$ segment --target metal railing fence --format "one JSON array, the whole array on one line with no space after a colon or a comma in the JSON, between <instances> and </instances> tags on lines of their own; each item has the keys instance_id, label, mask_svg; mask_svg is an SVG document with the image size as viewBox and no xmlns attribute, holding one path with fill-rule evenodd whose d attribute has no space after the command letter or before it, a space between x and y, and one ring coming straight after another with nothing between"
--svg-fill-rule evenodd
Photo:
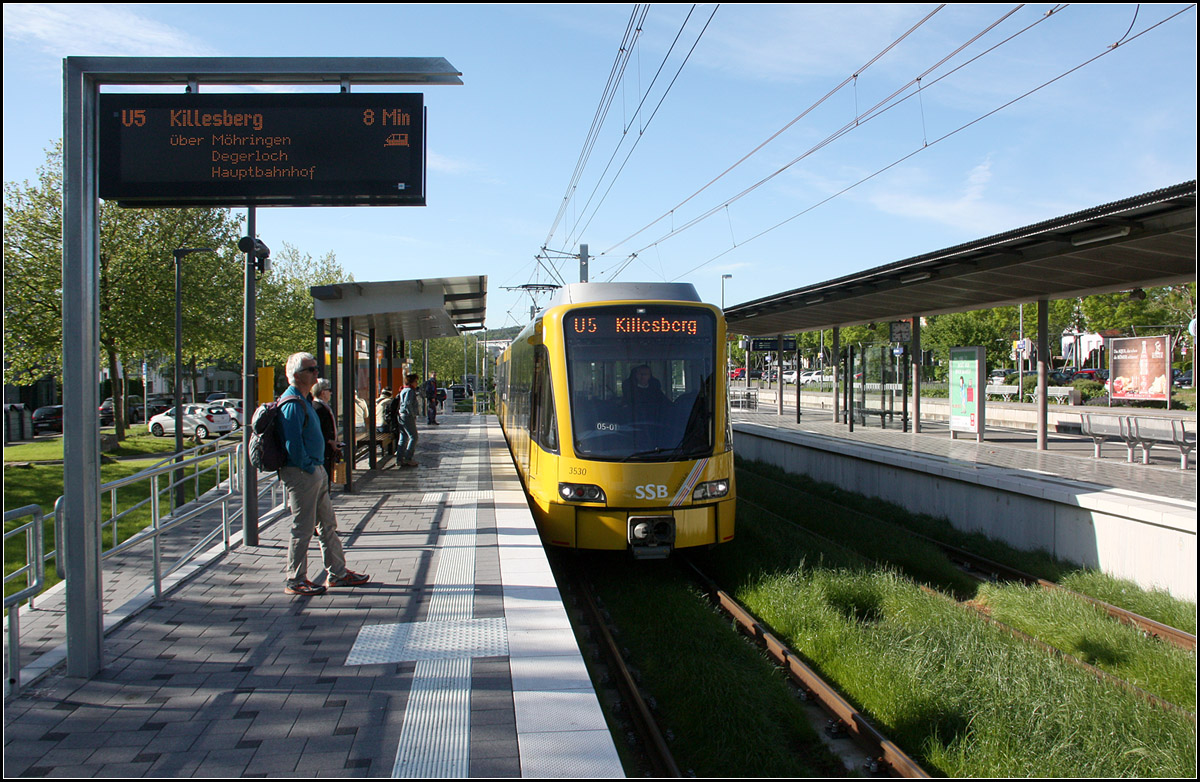
<instances>
[{"instance_id":1,"label":"metal railing fence","mask_svg":"<svg viewBox=\"0 0 1200 782\"><path fill-rule=\"evenodd\" d=\"M109 529L112 543L101 552L102 562L150 543L152 551L151 576L156 600L162 596L162 580L186 565L220 536L227 551L230 545L232 523L241 516L241 483L239 466L244 462L240 430L214 441L168 457L132 475L101 484L100 493L109 498L109 516L99 522L101 535ZM5 524L29 516L33 519L4 533L5 547L11 538L25 535L25 564L3 577L6 593L10 583L22 579L28 582L25 588L4 597L4 607L8 613L8 685L11 693L20 692L20 608L25 601L33 611L36 597L46 588L45 566L52 559L59 579L65 576L64 558L58 554L57 542L62 540L64 497L58 497L53 508L56 549L45 552L43 509L35 504L5 512ZM219 506L221 521L169 564L163 565L162 538L168 533ZM138 511L149 507L150 522L122 542L119 535L121 522L134 523ZM258 496L270 495L272 509L280 504L283 490L276 475L258 485ZM121 510L119 499L120 490L146 491L135 488L149 482L148 495ZM196 499L180 507L172 507L177 487L190 482ZM212 488L202 491L208 484L204 476L211 476ZM162 501L164 491L169 499Z\"/></svg>"}]
</instances>

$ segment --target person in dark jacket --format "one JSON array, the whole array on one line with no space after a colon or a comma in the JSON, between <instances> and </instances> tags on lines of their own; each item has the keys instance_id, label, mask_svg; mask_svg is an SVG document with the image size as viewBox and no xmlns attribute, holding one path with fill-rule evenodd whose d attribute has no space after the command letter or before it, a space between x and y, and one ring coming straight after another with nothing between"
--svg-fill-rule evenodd
<instances>
[{"instance_id":1,"label":"person in dark jacket","mask_svg":"<svg viewBox=\"0 0 1200 782\"><path fill-rule=\"evenodd\" d=\"M424 385L423 390L427 406L427 424L432 425L440 425L436 419L439 400L436 372L431 372L430 377Z\"/></svg>"},{"instance_id":2,"label":"person in dark jacket","mask_svg":"<svg viewBox=\"0 0 1200 782\"><path fill-rule=\"evenodd\" d=\"M331 389L330 382L323 378L319 378L313 390L313 406L320 421L322 433L326 444L324 459L325 468L329 476L330 483L332 483L335 465L340 459L341 449L337 437L336 422L331 403Z\"/></svg>"},{"instance_id":3,"label":"person in dark jacket","mask_svg":"<svg viewBox=\"0 0 1200 782\"><path fill-rule=\"evenodd\" d=\"M669 402L663 393L659 381L653 377L650 367L644 364L634 368L624 386L624 402L629 409L634 422L647 422L660 421L669 406Z\"/></svg>"}]
</instances>

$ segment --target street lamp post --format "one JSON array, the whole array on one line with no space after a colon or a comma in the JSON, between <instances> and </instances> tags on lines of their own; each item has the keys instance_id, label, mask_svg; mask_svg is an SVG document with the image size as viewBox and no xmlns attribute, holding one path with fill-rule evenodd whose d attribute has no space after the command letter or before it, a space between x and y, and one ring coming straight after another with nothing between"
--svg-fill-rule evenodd
<instances>
[{"instance_id":1,"label":"street lamp post","mask_svg":"<svg viewBox=\"0 0 1200 782\"><path fill-rule=\"evenodd\" d=\"M722 314L724 314L725 302L725 281L732 278L733 274L722 274L721 279L721 304ZM727 334L726 338L727 348L727 361L726 372L728 372L728 365L731 360L731 346Z\"/></svg>"},{"instance_id":2,"label":"street lamp post","mask_svg":"<svg viewBox=\"0 0 1200 782\"><path fill-rule=\"evenodd\" d=\"M256 207L250 206L247 211L248 235L239 239L238 250L247 255L244 267L243 379L242 388L243 410L242 509L243 542L249 546L257 546L259 542L257 491L257 471L248 458L251 433L250 425L257 403L256 328L256 286L257 274L270 271L270 248L256 238Z\"/></svg>"},{"instance_id":3,"label":"street lamp post","mask_svg":"<svg viewBox=\"0 0 1200 782\"><path fill-rule=\"evenodd\" d=\"M187 255L198 252L216 252L211 248L179 248L174 251L175 277L175 353L174 376L174 421L176 462L180 462L183 449L183 431L181 375L182 357L182 261ZM172 481L175 486L175 508L180 507L184 501L184 496L181 471L174 471Z\"/></svg>"}]
</instances>

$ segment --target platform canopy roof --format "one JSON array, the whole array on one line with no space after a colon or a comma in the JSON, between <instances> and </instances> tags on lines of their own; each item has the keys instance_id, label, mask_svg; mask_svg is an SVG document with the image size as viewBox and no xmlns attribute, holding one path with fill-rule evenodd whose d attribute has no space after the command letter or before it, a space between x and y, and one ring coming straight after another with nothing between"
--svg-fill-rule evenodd
<instances>
[{"instance_id":1,"label":"platform canopy roof","mask_svg":"<svg viewBox=\"0 0 1200 782\"><path fill-rule=\"evenodd\" d=\"M726 315L731 332L763 336L988 308L1046 299L1057 299L1196 281L1196 181L1191 181L993 236L727 308Z\"/></svg>"},{"instance_id":2,"label":"platform canopy roof","mask_svg":"<svg viewBox=\"0 0 1200 782\"><path fill-rule=\"evenodd\" d=\"M312 287L310 291L314 298L315 318L321 320L349 318L352 330L364 334L374 328L377 341L392 338L397 341L456 336L462 332L482 329L486 313L486 296L487 276L474 276L379 282L352 282Z\"/></svg>"}]
</instances>

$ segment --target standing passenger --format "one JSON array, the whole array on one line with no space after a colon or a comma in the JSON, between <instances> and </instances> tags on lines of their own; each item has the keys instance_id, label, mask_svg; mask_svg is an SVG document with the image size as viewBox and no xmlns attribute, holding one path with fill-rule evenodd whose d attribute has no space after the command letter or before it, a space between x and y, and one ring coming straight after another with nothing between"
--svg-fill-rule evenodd
<instances>
[{"instance_id":1,"label":"standing passenger","mask_svg":"<svg viewBox=\"0 0 1200 782\"><path fill-rule=\"evenodd\" d=\"M337 439L336 422L331 403L331 385L327 379L321 378L317 380L313 393L313 405L321 424L322 435L325 439L325 467L331 484L334 474L334 466L340 459L340 446Z\"/></svg>"},{"instance_id":2,"label":"standing passenger","mask_svg":"<svg viewBox=\"0 0 1200 782\"><path fill-rule=\"evenodd\" d=\"M430 377L426 382L423 389L427 404L427 423L430 425L439 425L436 419L438 402L439 402L438 391L438 386L436 380L436 372L431 372Z\"/></svg>"},{"instance_id":3,"label":"standing passenger","mask_svg":"<svg viewBox=\"0 0 1200 782\"><path fill-rule=\"evenodd\" d=\"M281 397L298 396L301 402L279 406L279 422L288 463L279 470L280 479L285 485L288 505L293 514L286 562L285 593L306 596L323 594L328 586L360 586L370 580L368 575L347 570L342 544L337 534L335 513L330 498L328 475L324 470L325 441L317 414L308 398L316 383L317 362L310 353L296 353L288 358L286 370L290 385ZM308 550L311 539L318 528L320 546L327 575L325 585L317 585L307 579Z\"/></svg>"},{"instance_id":4,"label":"standing passenger","mask_svg":"<svg viewBox=\"0 0 1200 782\"><path fill-rule=\"evenodd\" d=\"M389 389L385 387L380 390L379 395L376 401L376 413L375 424L377 432L381 434L389 432L389 422L392 416L392 408L395 402ZM394 443L385 449L385 453L390 453Z\"/></svg>"},{"instance_id":5,"label":"standing passenger","mask_svg":"<svg viewBox=\"0 0 1200 782\"><path fill-rule=\"evenodd\" d=\"M412 458L415 450L415 446L418 438L416 420L418 409L418 389L419 375L409 373L406 377L407 385L401 392L396 404L398 414L399 436L397 454L397 459L401 467L414 467L419 465Z\"/></svg>"}]
</instances>

